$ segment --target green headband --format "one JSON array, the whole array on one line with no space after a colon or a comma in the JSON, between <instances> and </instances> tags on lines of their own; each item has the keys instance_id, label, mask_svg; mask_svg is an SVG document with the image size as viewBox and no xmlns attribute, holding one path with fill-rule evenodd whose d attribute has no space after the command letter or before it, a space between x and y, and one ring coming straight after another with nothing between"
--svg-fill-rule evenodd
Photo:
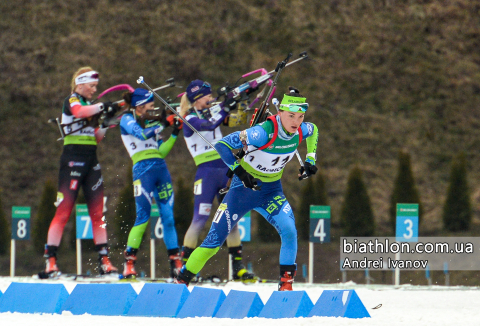
<instances>
[{"instance_id":1,"label":"green headband","mask_svg":"<svg viewBox=\"0 0 480 326\"><path fill-rule=\"evenodd\" d=\"M285 94L280 105L280 109L285 111L296 112L301 112L305 113L307 110L309 106L306 102L306 98L304 97L296 97Z\"/></svg>"}]
</instances>

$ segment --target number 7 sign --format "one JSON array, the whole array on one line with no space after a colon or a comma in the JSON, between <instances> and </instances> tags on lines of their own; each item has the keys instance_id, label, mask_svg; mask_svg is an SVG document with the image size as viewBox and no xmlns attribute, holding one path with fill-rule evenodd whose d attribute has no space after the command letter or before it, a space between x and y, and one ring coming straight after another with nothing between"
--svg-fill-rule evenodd
<instances>
[{"instance_id":1,"label":"number 7 sign","mask_svg":"<svg viewBox=\"0 0 480 326\"><path fill-rule=\"evenodd\" d=\"M88 213L88 209L86 204L76 204L76 239L93 239L93 236L91 219Z\"/></svg>"}]
</instances>

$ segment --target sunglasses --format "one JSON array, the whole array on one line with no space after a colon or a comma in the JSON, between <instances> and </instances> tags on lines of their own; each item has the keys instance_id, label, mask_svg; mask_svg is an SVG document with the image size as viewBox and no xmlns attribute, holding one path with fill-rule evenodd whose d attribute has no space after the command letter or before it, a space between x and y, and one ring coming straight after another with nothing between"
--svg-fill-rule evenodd
<instances>
[{"instance_id":1,"label":"sunglasses","mask_svg":"<svg viewBox=\"0 0 480 326\"><path fill-rule=\"evenodd\" d=\"M285 109L286 110L292 112L306 112L309 106L309 104L307 103L297 103L293 104L281 104L280 106L280 110L283 106Z\"/></svg>"}]
</instances>

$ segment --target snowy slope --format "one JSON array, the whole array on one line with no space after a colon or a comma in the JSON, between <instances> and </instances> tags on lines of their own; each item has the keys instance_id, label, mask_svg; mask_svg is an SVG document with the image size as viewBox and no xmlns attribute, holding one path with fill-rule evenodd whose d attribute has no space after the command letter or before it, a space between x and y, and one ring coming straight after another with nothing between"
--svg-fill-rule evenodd
<instances>
[{"instance_id":1,"label":"snowy slope","mask_svg":"<svg viewBox=\"0 0 480 326\"><path fill-rule=\"evenodd\" d=\"M294 283L294 290L305 290L314 304L324 289L355 289L357 293L372 317L364 319L356 319L321 317L285 319L248 318L248 325L258 326L307 325L311 326L326 325L367 325L371 326L402 325L480 325L480 310L478 306L480 299L480 293L479 288L469 287L444 287L436 286L432 287L404 285L396 289L391 286L357 285L353 283L341 284L317 284L311 285L300 283ZM65 325L74 326L97 325L118 325L128 323L134 325L148 326L153 325L157 326L172 322L172 318L128 317L117 317L95 316L88 315L76 316L66 313L59 315L48 315L9 313L1 313L0 318L0 326L10 325L47 326ZM202 318L174 319L174 326L208 326L238 326L242 321L232 319ZM275 284L246 285L230 283L221 287L227 295L231 289L257 292L265 304L276 288ZM30 278L14 278L0 277L0 291L5 292L11 282L39 282ZM67 291L71 292L77 283L70 281L63 281ZM137 293L141 292L144 282L131 283ZM371 309L379 304L383 304L380 309Z\"/></svg>"}]
</instances>

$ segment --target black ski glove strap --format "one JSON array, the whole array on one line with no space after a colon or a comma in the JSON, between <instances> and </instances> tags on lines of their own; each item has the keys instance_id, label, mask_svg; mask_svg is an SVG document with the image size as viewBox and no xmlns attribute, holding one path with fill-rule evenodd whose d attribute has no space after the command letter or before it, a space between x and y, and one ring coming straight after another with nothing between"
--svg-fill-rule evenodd
<instances>
[{"instance_id":1,"label":"black ski glove strap","mask_svg":"<svg viewBox=\"0 0 480 326\"><path fill-rule=\"evenodd\" d=\"M238 104L236 100L232 98L228 98L224 103L224 105L223 109L225 112L229 112L234 110L237 109L237 104Z\"/></svg>"},{"instance_id":2,"label":"black ski glove strap","mask_svg":"<svg viewBox=\"0 0 480 326\"><path fill-rule=\"evenodd\" d=\"M303 166L299 169L301 175L302 173L303 175L304 171L307 176L308 178L308 176L316 174L316 173L318 170L318 168L314 165L308 162L305 162Z\"/></svg>"},{"instance_id":3,"label":"black ski glove strap","mask_svg":"<svg viewBox=\"0 0 480 326\"><path fill-rule=\"evenodd\" d=\"M182 128L182 123L177 120L176 119L173 125L173 129L172 134L176 136L178 136L178 135L180 132Z\"/></svg>"},{"instance_id":4,"label":"black ski glove strap","mask_svg":"<svg viewBox=\"0 0 480 326\"><path fill-rule=\"evenodd\" d=\"M110 102L104 102L103 105L104 109L103 110L105 115L105 119L108 119L114 117L119 108L118 104Z\"/></svg>"},{"instance_id":5,"label":"black ski glove strap","mask_svg":"<svg viewBox=\"0 0 480 326\"><path fill-rule=\"evenodd\" d=\"M238 177L242 182L245 187L248 188L255 190L260 190L262 186L258 186L257 182L254 177L247 172L242 166L239 166L233 170L233 173L238 176Z\"/></svg>"}]
</instances>

